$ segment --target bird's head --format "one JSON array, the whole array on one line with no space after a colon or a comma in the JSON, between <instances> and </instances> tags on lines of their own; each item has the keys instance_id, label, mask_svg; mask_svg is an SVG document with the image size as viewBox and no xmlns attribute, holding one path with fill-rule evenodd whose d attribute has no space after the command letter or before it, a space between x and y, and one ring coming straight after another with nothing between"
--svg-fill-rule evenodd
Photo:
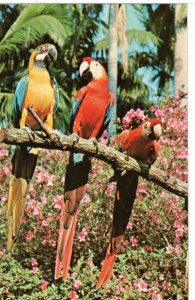
<instances>
[{"instance_id":1,"label":"bird's head","mask_svg":"<svg viewBox=\"0 0 195 300\"><path fill-rule=\"evenodd\" d=\"M108 77L106 72L103 66L97 61L89 57L85 57L82 62L80 66L79 71L81 77L85 83L86 84L93 80L103 80L107 82L108 82Z\"/></svg>"},{"instance_id":2,"label":"bird's head","mask_svg":"<svg viewBox=\"0 0 195 300\"><path fill-rule=\"evenodd\" d=\"M141 125L142 127L142 133L144 138L147 139L154 140L158 140L162 134L162 121L159 119L151 119L146 121Z\"/></svg>"},{"instance_id":3,"label":"bird's head","mask_svg":"<svg viewBox=\"0 0 195 300\"><path fill-rule=\"evenodd\" d=\"M43 44L39 46L32 52L29 62L29 68L33 66L34 65L38 67L43 68L47 67L51 61L56 61L57 59L57 50L55 46L51 44L47 43L48 44Z\"/></svg>"}]
</instances>

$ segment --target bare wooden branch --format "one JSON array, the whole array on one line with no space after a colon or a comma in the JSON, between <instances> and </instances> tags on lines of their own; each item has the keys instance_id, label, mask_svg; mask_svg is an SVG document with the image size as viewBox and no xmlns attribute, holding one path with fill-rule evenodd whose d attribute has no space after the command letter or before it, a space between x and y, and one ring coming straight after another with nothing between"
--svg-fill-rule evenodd
<instances>
[{"instance_id":1,"label":"bare wooden branch","mask_svg":"<svg viewBox=\"0 0 195 300\"><path fill-rule=\"evenodd\" d=\"M12 144L17 145L23 145L40 148L64 150L84 153L95 157L108 163L112 166L114 170L120 170L121 172L125 170L129 171L132 170L136 171L139 175L149 180L154 182L160 186L173 193L179 196L183 196L186 200L188 196L188 188L187 183L180 180L153 166L150 169L145 163L141 163L130 157L122 153L111 147L98 143L98 151L93 141L80 138L77 143L72 136L61 135L60 140L58 135L53 131L49 138L44 132L35 132L36 134L32 143L27 132L23 129L18 129L14 128L8 129L3 127L0 131L0 143Z\"/></svg>"}]
</instances>

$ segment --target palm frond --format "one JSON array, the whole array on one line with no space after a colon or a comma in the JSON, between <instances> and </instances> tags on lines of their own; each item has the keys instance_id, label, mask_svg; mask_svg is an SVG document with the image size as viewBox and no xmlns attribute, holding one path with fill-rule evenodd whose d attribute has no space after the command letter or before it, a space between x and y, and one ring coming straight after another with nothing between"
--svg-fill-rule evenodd
<instances>
[{"instance_id":1,"label":"palm frond","mask_svg":"<svg viewBox=\"0 0 195 300\"><path fill-rule=\"evenodd\" d=\"M2 126L6 126L12 122L12 106L14 94L10 93L5 93L1 92L0 95L0 127Z\"/></svg>"},{"instance_id":2,"label":"palm frond","mask_svg":"<svg viewBox=\"0 0 195 300\"><path fill-rule=\"evenodd\" d=\"M127 41L128 39L128 44L130 44L135 41L139 42L142 46L146 45L148 42L152 42L155 45L159 45L159 44L161 41L161 39L152 33L148 31L146 31L135 29L131 29L126 31Z\"/></svg>"},{"instance_id":3,"label":"palm frond","mask_svg":"<svg viewBox=\"0 0 195 300\"><path fill-rule=\"evenodd\" d=\"M62 46L65 39L71 32L70 22L70 18L68 13L68 9L61 5L57 4L30 4L25 7L21 12L19 16L9 29L3 38L0 42L0 54L10 51L17 50L18 45L23 45L28 44L29 41L33 40L37 40L45 34L49 34L52 39L61 46Z\"/></svg>"}]
</instances>

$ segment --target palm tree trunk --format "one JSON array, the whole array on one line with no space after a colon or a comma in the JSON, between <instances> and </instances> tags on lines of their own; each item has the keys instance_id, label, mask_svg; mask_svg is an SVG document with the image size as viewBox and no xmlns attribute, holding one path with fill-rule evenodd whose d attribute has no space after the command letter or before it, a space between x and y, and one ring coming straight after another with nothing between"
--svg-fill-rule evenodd
<instances>
[{"instance_id":1,"label":"palm tree trunk","mask_svg":"<svg viewBox=\"0 0 195 300\"><path fill-rule=\"evenodd\" d=\"M178 91L181 90L185 92L187 92L188 87L187 82L187 27L178 29L177 27L177 23L179 19L179 15L182 8L182 4L176 4L175 11L175 60L175 64L174 68L175 70L174 81L174 85L175 97L179 96L178 95Z\"/></svg>"},{"instance_id":2,"label":"palm tree trunk","mask_svg":"<svg viewBox=\"0 0 195 300\"><path fill-rule=\"evenodd\" d=\"M109 47L108 64L108 68L109 86L109 90L113 92L115 97L115 103L112 115L112 117L110 125L110 135L112 136L116 135L116 128L117 108L117 64L118 58L117 60L118 53L118 49L117 28L117 20L118 4L110 4L109 21Z\"/></svg>"}]
</instances>

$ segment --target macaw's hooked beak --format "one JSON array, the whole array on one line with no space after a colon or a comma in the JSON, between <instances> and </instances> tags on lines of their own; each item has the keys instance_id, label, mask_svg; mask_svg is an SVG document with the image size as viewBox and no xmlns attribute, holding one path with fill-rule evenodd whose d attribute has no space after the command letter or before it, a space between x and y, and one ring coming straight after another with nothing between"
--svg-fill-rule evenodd
<instances>
[{"instance_id":1,"label":"macaw's hooked beak","mask_svg":"<svg viewBox=\"0 0 195 300\"><path fill-rule=\"evenodd\" d=\"M36 53L35 62L43 62L47 64L48 64L52 61L56 61L57 59L57 51L56 47L52 44L42 44L36 48Z\"/></svg>"},{"instance_id":2,"label":"macaw's hooked beak","mask_svg":"<svg viewBox=\"0 0 195 300\"><path fill-rule=\"evenodd\" d=\"M162 134L162 128L161 124L157 124L153 126L150 135L149 133L149 138L152 140L159 140L159 139Z\"/></svg>"},{"instance_id":3,"label":"macaw's hooked beak","mask_svg":"<svg viewBox=\"0 0 195 300\"><path fill-rule=\"evenodd\" d=\"M49 49L48 54L49 59L55 61L57 60L57 55L58 55L56 47L53 45L51 45L53 46Z\"/></svg>"},{"instance_id":4,"label":"macaw's hooked beak","mask_svg":"<svg viewBox=\"0 0 195 300\"><path fill-rule=\"evenodd\" d=\"M79 72L82 79L82 83L83 85L87 85L92 79L93 77L92 73L90 69L90 63L86 62L88 61L83 61L81 65L80 64Z\"/></svg>"}]
</instances>

